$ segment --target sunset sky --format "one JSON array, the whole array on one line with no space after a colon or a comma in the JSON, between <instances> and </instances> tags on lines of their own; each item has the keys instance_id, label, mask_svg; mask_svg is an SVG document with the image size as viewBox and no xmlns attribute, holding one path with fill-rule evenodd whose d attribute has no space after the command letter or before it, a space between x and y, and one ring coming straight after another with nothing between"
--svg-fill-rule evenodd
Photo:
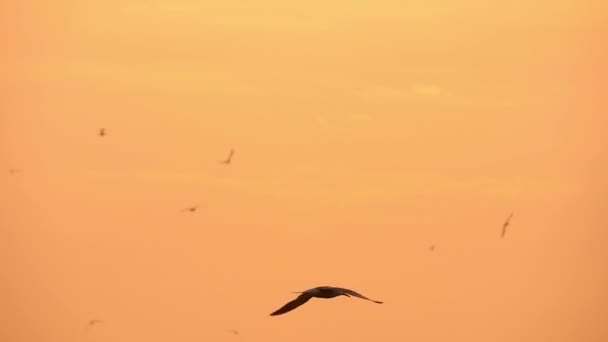
<instances>
[{"instance_id":1,"label":"sunset sky","mask_svg":"<svg viewBox=\"0 0 608 342\"><path fill-rule=\"evenodd\" d=\"M608 59L608 2L601 0L477 0L253 1L17 0L0 3L0 342L216 342L238 340L268 342L406 341L429 342L608 342ZM268 316L301 291L320 285L343 286L385 303L380 305L354 298L316 299L283 316ZM504 239L500 237L502 224L511 211L515 213ZM219 164L233 147L236 151L231 165ZM201 207L194 213L179 211L194 204ZM92 318L104 322L86 328Z\"/></svg>"}]
</instances>

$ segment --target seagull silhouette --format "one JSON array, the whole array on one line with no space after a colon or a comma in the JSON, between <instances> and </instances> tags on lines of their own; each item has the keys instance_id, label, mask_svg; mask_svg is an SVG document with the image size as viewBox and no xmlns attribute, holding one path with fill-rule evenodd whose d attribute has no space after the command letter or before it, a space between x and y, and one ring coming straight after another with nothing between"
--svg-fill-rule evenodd
<instances>
[{"instance_id":1,"label":"seagull silhouette","mask_svg":"<svg viewBox=\"0 0 608 342\"><path fill-rule=\"evenodd\" d=\"M234 155L234 149L231 149L228 156L225 160L219 162L226 165L229 165L231 163L233 155Z\"/></svg>"},{"instance_id":2,"label":"seagull silhouette","mask_svg":"<svg viewBox=\"0 0 608 342\"><path fill-rule=\"evenodd\" d=\"M105 136L106 132L105 133L105 128L101 128L99 131L98 135L101 137Z\"/></svg>"},{"instance_id":3,"label":"seagull silhouette","mask_svg":"<svg viewBox=\"0 0 608 342\"><path fill-rule=\"evenodd\" d=\"M21 172L21 170L15 168L11 168L8 170L9 174L13 175Z\"/></svg>"},{"instance_id":4,"label":"seagull silhouette","mask_svg":"<svg viewBox=\"0 0 608 342\"><path fill-rule=\"evenodd\" d=\"M103 323L103 321L98 319L93 319L89 321L88 320L88 325L91 326L95 325L96 324Z\"/></svg>"},{"instance_id":5,"label":"seagull silhouette","mask_svg":"<svg viewBox=\"0 0 608 342\"><path fill-rule=\"evenodd\" d=\"M383 302L370 299L352 290L343 288L327 286L320 286L301 292L293 292L295 293L301 293L297 298L289 302L279 309L269 315L273 316L280 315L289 312L302 305L314 297L328 299L343 295L347 297L353 296L380 304L384 303Z\"/></svg>"},{"instance_id":6,"label":"seagull silhouette","mask_svg":"<svg viewBox=\"0 0 608 342\"><path fill-rule=\"evenodd\" d=\"M98 319L93 319L88 321L87 321L85 326L84 327L83 333L85 336L86 337L89 333L93 326L96 325L103 323L103 321Z\"/></svg>"},{"instance_id":7,"label":"seagull silhouette","mask_svg":"<svg viewBox=\"0 0 608 342\"><path fill-rule=\"evenodd\" d=\"M432 253L434 251L436 246L435 245L434 243L433 245L429 246L429 249Z\"/></svg>"},{"instance_id":8,"label":"seagull silhouette","mask_svg":"<svg viewBox=\"0 0 608 342\"><path fill-rule=\"evenodd\" d=\"M239 335L240 335L239 331L235 329L226 329L226 331L238 336Z\"/></svg>"},{"instance_id":9,"label":"seagull silhouette","mask_svg":"<svg viewBox=\"0 0 608 342\"><path fill-rule=\"evenodd\" d=\"M182 209L180 212L184 212L188 211L190 212L194 212L200 207L197 205L194 206Z\"/></svg>"},{"instance_id":10,"label":"seagull silhouette","mask_svg":"<svg viewBox=\"0 0 608 342\"><path fill-rule=\"evenodd\" d=\"M513 216L514 213L512 212L508 217L504 223L502 228L501 237L501 238L505 238L504 237L506 233L507 228L510 224L510 221Z\"/></svg>"}]
</instances>

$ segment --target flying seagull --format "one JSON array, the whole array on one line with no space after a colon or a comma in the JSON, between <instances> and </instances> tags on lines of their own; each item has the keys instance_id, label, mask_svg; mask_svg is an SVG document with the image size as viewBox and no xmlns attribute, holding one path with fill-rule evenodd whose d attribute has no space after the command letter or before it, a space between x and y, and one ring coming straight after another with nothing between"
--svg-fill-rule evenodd
<instances>
[{"instance_id":1,"label":"flying seagull","mask_svg":"<svg viewBox=\"0 0 608 342\"><path fill-rule=\"evenodd\" d=\"M103 321L99 319L92 319L88 321L87 320L85 327L85 331L87 331L92 327L95 325L97 325L103 323Z\"/></svg>"},{"instance_id":2,"label":"flying seagull","mask_svg":"<svg viewBox=\"0 0 608 342\"><path fill-rule=\"evenodd\" d=\"M105 136L106 132L105 133L105 128L101 128L99 131L98 135L101 137Z\"/></svg>"},{"instance_id":3,"label":"flying seagull","mask_svg":"<svg viewBox=\"0 0 608 342\"><path fill-rule=\"evenodd\" d=\"M103 323L103 321L98 319L93 319L89 321L88 320L88 325L91 326L95 325L96 324Z\"/></svg>"},{"instance_id":4,"label":"flying seagull","mask_svg":"<svg viewBox=\"0 0 608 342\"><path fill-rule=\"evenodd\" d=\"M98 319L92 319L88 321L87 320L85 327L84 325L84 329L83 333L85 336L89 334L90 328L91 330L93 326L96 325L103 323L103 321Z\"/></svg>"},{"instance_id":5,"label":"flying seagull","mask_svg":"<svg viewBox=\"0 0 608 342\"><path fill-rule=\"evenodd\" d=\"M194 212L200 207L197 205L194 206L182 209L180 212L184 212L188 211L190 212Z\"/></svg>"},{"instance_id":6,"label":"flying seagull","mask_svg":"<svg viewBox=\"0 0 608 342\"><path fill-rule=\"evenodd\" d=\"M226 331L238 336L239 335L240 335L239 331L235 329L226 329Z\"/></svg>"},{"instance_id":7,"label":"flying seagull","mask_svg":"<svg viewBox=\"0 0 608 342\"><path fill-rule=\"evenodd\" d=\"M352 290L337 287L325 286L320 286L301 292L293 292L295 293L301 293L297 298L289 302L279 309L269 315L273 316L280 315L288 312L302 305L314 297L328 299L343 295L348 297L353 296L380 304L384 303L383 302L370 299Z\"/></svg>"},{"instance_id":8,"label":"flying seagull","mask_svg":"<svg viewBox=\"0 0 608 342\"><path fill-rule=\"evenodd\" d=\"M508 217L504 223L503 224L502 232L501 234L501 238L505 238L504 237L506 233L506 230L510 223L511 218L512 218L514 213L512 212Z\"/></svg>"},{"instance_id":9,"label":"flying seagull","mask_svg":"<svg viewBox=\"0 0 608 342\"><path fill-rule=\"evenodd\" d=\"M224 160L219 162L226 165L227 165L231 163L232 158L234 154L234 149L230 149L230 151L228 157Z\"/></svg>"}]
</instances>

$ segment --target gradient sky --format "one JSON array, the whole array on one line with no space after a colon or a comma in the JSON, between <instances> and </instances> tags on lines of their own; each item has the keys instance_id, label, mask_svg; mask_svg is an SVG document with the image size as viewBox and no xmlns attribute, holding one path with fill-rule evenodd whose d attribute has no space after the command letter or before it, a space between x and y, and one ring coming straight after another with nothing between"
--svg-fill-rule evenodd
<instances>
[{"instance_id":1,"label":"gradient sky","mask_svg":"<svg viewBox=\"0 0 608 342\"><path fill-rule=\"evenodd\" d=\"M258 341L444 341L599 342L608 340L608 152L606 91L608 75L608 4L604 1L520 0L492 2L478 0L356 1L311 0L300 3L275 0L242 1L27 0L0 2L0 205L0 342ZM300 291L319 285L345 286L386 303L379 305L352 298L317 299L281 317L268 316ZM502 222L511 211L515 213L505 239L499 239ZM237 149L231 166L219 164L231 148ZM183 207L202 205L197 213L178 213ZM89 319L103 319L104 323L85 329ZM96 136L102 126L108 131L104 138ZM239 329L240 338L225 329Z\"/></svg>"}]
</instances>

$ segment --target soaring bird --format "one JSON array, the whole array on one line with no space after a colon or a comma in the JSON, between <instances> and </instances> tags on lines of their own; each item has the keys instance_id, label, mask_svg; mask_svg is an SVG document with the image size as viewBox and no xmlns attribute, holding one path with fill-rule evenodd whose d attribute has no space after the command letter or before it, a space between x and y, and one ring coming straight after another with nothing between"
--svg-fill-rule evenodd
<instances>
[{"instance_id":1,"label":"soaring bird","mask_svg":"<svg viewBox=\"0 0 608 342\"><path fill-rule=\"evenodd\" d=\"M235 329L226 329L226 331L238 336L239 335L240 335L239 331Z\"/></svg>"},{"instance_id":2,"label":"soaring bird","mask_svg":"<svg viewBox=\"0 0 608 342\"><path fill-rule=\"evenodd\" d=\"M182 209L180 212L184 212L188 211L190 212L194 212L200 207L197 205L194 206Z\"/></svg>"},{"instance_id":3,"label":"soaring bird","mask_svg":"<svg viewBox=\"0 0 608 342\"><path fill-rule=\"evenodd\" d=\"M18 173L20 173L21 170L15 168L11 168L8 170L9 174L14 175Z\"/></svg>"},{"instance_id":4,"label":"soaring bird","mask_svg":"<svg viewBox=\"0 0 608 342\"><path fill-rule=\"evenodd\" d=\"M343 288L327 286L320 286L301 292L293 292L295 293L301 293L297 298L289 302L279 309L269 315L273 316L280 315L288 312L302 305L314 297L328 299L343 295L347 297L353 296L380 304L384 303L383 302L370 299L352 290Z\"/></svg>"},{"instance_id":5,"label":"soaring bird","mask_svg":"<svg viewBox=\"0 0 608 342\"><path fill-rule=\"evenodd\" d=\"M429 246L429 251L433 252L435 250L436 246L434 243L433 245Z\"/></svg>"},{"instance_id":6,"label":"soaring bird","mask_svg":"<svg viewBox=\"0 0 608 342\"><path fill-rule=\"evenodd\" d=\"M103 321L98 319L93 319L89 321L88 320L88 325L91 326L95 325L96 324L103 323Z\"/></svg>"},{"instance_id":7,"label":"soaring bird","mask_svg":"<svg viewBox=\"0 0 608 342\"><path fill-rule=\"evenodd\" d=\"M514 213L512 212L508 217L504 223L503 224L502 232L501 234L501 238L505 238L504 237L506 233L506 230L510 223L511 218L512 218Z\"/></svg>"},{"instance_id":8,"label":"soaring bird","mask_svg":"<svg viewBox=\"0 0 608 342\"><path fill-rule=\"evenodd\" d=\"M83 333L86 337L88 335L93 326L103 323L104 323L104 321L97 319L92 319L88 321L87 321L85 326L84 327Z\"/></svg>"},{"instance_id":9,"label":"soaring bird","mask_svg":"<svg viewBox=\"0 0 608 342\"><path fill-rule=\"evenodd\" d=\"M227 165L231 163L232 158L234 154L234 149L231 149L228 156L225 160L219 162L226 165Z\"/></svg>"},{"instance_id":10,"label":"soaring bird","mask_svg":"<svg viewBox=\"0 0 608 342\"><path fill-rule=\"evenodd\" d=\"M98 135L101 137L105 136L106 132L105 133L105 128L101 128L99 131Z\"/></svg>"}]
</instances>

